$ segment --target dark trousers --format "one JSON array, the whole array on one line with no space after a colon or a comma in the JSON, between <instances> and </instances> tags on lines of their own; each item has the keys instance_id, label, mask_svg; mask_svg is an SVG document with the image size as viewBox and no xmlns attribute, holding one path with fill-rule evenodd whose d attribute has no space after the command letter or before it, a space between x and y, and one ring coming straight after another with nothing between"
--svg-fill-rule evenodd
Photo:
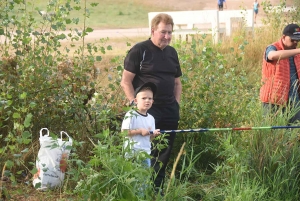
<instances>
[{"instance_id":1,"label":"dark trousers","mask_svg":"<svg viewBox=\"0 0 300 201\"><path fill-rule=\"evenodd\" d=\"M167 141L166 147L162 149L157 149L157 145L164 143L154 139L152 143L154 144L151 154L152 157L151 162L151 166L153 167L154 171L153 179L155 188L163 188L165 176L165 170L171 154L171 152L176 135L176 133L168 133L168 135L164 138L168 140ZM165 104L153 105L148 111L155 119L156 129L165 130L174 130L178 129L179 113L179 104L175 101L170 104Z\"/></svg>"},{"instance_id":2,"label":"dark trousers","mask_svg":"<svg viewBox=\"0 0 300 201\"><path fill-rule=\"evenodd\" d=\"M263 111L263 113L264 115L273 114L275 115L280 112L287 115L287 112L291 112L291 111L295 112L288 120L288 124L296 123L296 121L300 121L300 108L299 102L297 105L293 103L290 103L288 107L284 107L279 105L276 105L268 103L262 103ZM294 110L296 111L293 111Z\"/></svg>"},{"instance_id":3,"label":"dark trousers","mask_svg":"<svg viewBox=\"0 0 300 201\"><path fill-rule=\"evenodd\" d=\"M223 10L223 3L219 4L218 3L219 11L221 11Z\"/></svg>"}]
</instances>

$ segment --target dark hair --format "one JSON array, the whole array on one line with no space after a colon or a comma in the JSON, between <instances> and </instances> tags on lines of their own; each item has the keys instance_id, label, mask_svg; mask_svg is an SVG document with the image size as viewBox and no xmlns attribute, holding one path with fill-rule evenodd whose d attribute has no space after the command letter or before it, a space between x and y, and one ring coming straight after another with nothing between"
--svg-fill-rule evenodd
<instances>
[{"instance_id":1,"label":"dark hair","mask_svg":"<svg viewBox=\"0 0 300 201\"><path fill-rule=\"evenodd\" d=\"M148 83L145 83L141 86L135 89L134 95L136 98L136 96L141 90L145 91L144 90L148 89L152 91L153 95L154 96L156 92L156 88L157 89L155 84L150 82L146 82Z\"/></svg>"},{"instance_id":2,"label":"dark hair","mask_svg":"<svg viewBox=\"0 0 300 201\"><path fill-rule=\"evenodd\" d=\"M170 15L163 13L159 13L161 14L158 14L152 19L151 24L151 29L156 29L159 23L162 22L166 24L171 24L173 29L174 23L172 17Z\"/></svg>"},{"instance_id":3,"label":"dark hair","mask_svg":"<svg viewBox=\"0 0 300 201\"><path fill-rule=\"evenodd\" d=\"M141 88L138 93L141 92L149 90L150 91L153 93L153 91L151 87L146 86L146 87Z\"/></svg>"}]
</instances>

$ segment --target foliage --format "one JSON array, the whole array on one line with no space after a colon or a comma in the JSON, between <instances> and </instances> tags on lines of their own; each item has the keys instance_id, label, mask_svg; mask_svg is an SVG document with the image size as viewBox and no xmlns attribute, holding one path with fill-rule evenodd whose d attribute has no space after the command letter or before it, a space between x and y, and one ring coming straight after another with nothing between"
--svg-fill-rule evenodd
<instances>
[{"instance_id":1,"label":"foliage","mask_svg":"<svg viewBox=\"0 0 300 201\"><path fill-rule=\"evenodd\" d=\"M50 0L47 9L48 13L55 12L44 17L42 23L33 19L33 13L38 11L29 9L32 2L14 1L6 1L0 4L3 11L0 16L0 34L3 39L0 49L2 57L0 63L1 88L0 95L1 104L0 129L1 133L0 154L0 167L3 167L3 174L8 177L14 182L21 180L35 173L33 167L38 148L38 133L41 128L48 128L55 137L61 130L67 131L75 140L74 149L84 154L90 145L84 142L98 130L106 129L98 126L105 120L107 122L114 105L110 106L111 110L105 109L111 100L115 100L118 95L113 95L117 88L113 78L107 81L110 85L100 85L107 80L98 80L100 76L107 77L108 70L104 69L102 73L94 64L101 61L102 57L107 51L111 50L111 46L104 46L107 40L101 38L100 45L85 42L84 38L94 29L85 26L79 27L77 18L68 18L69 11L80 2L76 1L61 3ZM92 98L95 92L100 93L98 98L102 105L94 104ZM66 24L73 24L73 28L66 31ZM97 110L97 120L93 111ZM88 17L88 13L84 12L83 16ZM108 91L111 93L101 93L103 91ZM93 103L94 110L90 109ZM78 41L82 44L78 47Z\"/></svg>"},{"instance_id":2,"label":"foliage","mask_svg":"<svg viewBox=\"0 0 300 201\"><path fill-rule=\"evenodd\" d=\"M143 199L148 200L149 194L140 192L140 189L146 190L151 187L149 177L150 173L150 169L145 169L141 161L147 156L139 156L143 158L125 158L124 153L129 150L123 150L122 145L117 145L114 137L110 135L108 130L94 136L98 139L98 143L95 146L93 152L94 155L85 168L81 170L82 174L86 176L81 180L79 181L75 189L84 200L139 200ZM124 140L118 140L122 142Z\"/></svg>"}]
</instances>

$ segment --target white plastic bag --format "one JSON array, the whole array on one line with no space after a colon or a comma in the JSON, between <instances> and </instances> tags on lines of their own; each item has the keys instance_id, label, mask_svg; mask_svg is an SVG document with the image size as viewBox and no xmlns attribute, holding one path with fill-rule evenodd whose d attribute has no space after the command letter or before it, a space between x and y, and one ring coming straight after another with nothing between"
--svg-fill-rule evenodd
<instances>
[{"instance_id":1,"label":"white plastic bag","mask_svg":"<svg viewBox=\"0 0 300 201\"><path fill-rule=\"evenodd\" d=\"M33 185L36 189L41 190L45 190L50 189L61 186L63 182L67 165L67 160L70 153L70 149L72 145L72 140L70 136L65 132L61 131L59 139L53 139L49 134L49 130L46 128L42 128L40 131L40 137L39 139L40 143L40 147L37 158L36 163L36 167L38 171L34 176L33 181ZM63 141L62 135L64 134L70 139L67 141ZM46 135L42 135L44 130L46 130Z\"/></svg>"}]
</instances>

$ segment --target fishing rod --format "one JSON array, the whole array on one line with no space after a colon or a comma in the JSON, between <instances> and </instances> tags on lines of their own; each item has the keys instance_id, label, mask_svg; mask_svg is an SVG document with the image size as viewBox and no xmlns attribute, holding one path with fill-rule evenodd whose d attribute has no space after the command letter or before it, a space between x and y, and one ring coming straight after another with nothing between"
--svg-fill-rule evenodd
<instances>
[{"instance_id":1,"label":"fishing rod","mask_svg":"<svg viewBox=\"0 0 300 201\"><path fill-rule=\"evenodd\" d=\"M291 129L300 128L300 126L266 126L264 127L242 127L224 128L202 128L192 129L174 130L160 130L160 133L170 133L177 132L175 133L188 132L207 132L224 131L237 131L254 130L259 130L276 129ZM153 134L153 131L150 131L150 134Z\"/></svg>"}]
</instances>

